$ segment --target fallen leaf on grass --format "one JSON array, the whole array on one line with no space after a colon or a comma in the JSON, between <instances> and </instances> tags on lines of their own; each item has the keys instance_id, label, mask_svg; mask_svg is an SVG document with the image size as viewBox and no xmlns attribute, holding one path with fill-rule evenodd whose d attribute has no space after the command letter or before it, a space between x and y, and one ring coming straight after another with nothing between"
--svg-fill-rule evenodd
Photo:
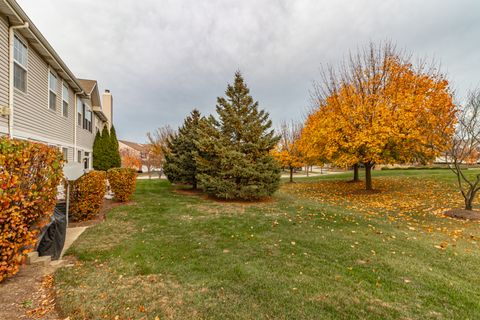
<instances>
[{"instance_id":1,"label":"fallen leaf on grass","mask_svg":"<svg viewBox=\"0 0 480 320\"><path fill-rule=\"evenodd\" d=\"M435 248L442 250L445 250L447 248L448 244L446 241L443 242L438 245L435 245Z\"/></svg>"}]
</instances>

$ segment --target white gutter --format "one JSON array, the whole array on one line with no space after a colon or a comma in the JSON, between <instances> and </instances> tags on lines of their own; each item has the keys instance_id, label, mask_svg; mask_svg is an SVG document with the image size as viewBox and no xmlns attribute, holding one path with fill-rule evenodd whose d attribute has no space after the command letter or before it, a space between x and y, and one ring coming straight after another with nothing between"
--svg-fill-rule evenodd
<instances>
[{"instance_id":1,"label":"white gutter","mask_svg":"<svg viewBox=\"0 0 480 320\"><path fill-rule=\"evenodd\" d=\"M78 162L77 141L77 130L78 122L77 124L78 110L78 106L77 104L79 95L83 95L85 94L84 91L80 91L82 92L75 92L74 95L74 118L73 116L74 122L74 149L73 160L74 162Z\"/></svg>"},{"instance_id":2,"label":"white gutter","mask_svg":"<svg viewBox=\"0 0 480 320\"><path fill-rule=\"evenodd\" d=\"M14 35L14 30L24 28L28 28L29 26L28 22L23 23L25 24L14 26L10 26L9 29L9 113L8 130L10 139L14 138L13 132L14 110L14 39L15 33Z\"/></svg>"},{"instance_id":3,"label":"white gutter","mask_svg":"<svg viewBox=\"0 0 480 320\"><path fill-rule=\"evenodd\" d=\"M48 54L60 67L67 75L70 80L81 90L82 88L78 81L71 71L68 68L55 51L43 36L38 30L34 24L30 20L26 14L16 1L7 0L3 0L6 6L13 12L15 16L18 20L27 24L31 34L37 41L38 43Z\"/></svg>"}]
</instances>

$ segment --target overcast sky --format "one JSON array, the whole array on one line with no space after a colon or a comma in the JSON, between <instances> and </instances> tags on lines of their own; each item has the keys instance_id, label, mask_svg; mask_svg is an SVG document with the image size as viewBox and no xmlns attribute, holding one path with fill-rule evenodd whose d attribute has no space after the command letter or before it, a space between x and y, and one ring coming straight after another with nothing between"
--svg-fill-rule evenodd
<instances>
[{"instance_id":1,"label":"overcast sky","mask_svg":"<svg viewBox=\"0 0 480 320\"><path fill-rule=\"evenodd\" d=\"M100 90L111 89L115 99L114 122L120 138L143 142L146 132L167 124L176 127L181 124L186 114L196 107L204 113L212 113L215 109L216 97L224 94L227 83L232 82L234 73L238 69L243 73L253 96L271 115L275 125L284 120L301 119L309 105L309 91L313 80L317 79L321 65L330 64L336 65L349 51L373 41L390 40L418 56L434 58L441 63L458 95L463 96L465 91L480 86L480 0L474 0L341 0L245 0L241 1L213 0L17 0L29 16L77 77L99 80Z\"/></svg>"}]
</instances>

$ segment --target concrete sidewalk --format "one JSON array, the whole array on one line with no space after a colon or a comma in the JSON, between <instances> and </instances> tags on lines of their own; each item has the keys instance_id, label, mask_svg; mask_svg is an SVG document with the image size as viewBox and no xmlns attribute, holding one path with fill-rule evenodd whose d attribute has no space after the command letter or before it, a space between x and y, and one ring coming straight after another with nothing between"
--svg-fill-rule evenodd
<instances>
[{"instance_id":1,"label":"concrete sidewalk","mask_svg":"<svg viewBox=\"0 0 480 320\"><path fill-rule=\"evenodd\" d=\"M50 256L39 256L38 252L34 251L27 254L27 264L31 265L34 264L41 264L45 266L49 266L57 268L65 265L66 261L62 259L65 253L77 239L88 227L76 227L74 228L67 228L64 246L61 254L59 259L52 261Z\"/></svg>"},{"instance_id":2,"label":"concrete sidewalk","mask_svg":"<svg viewBox=\"0 0 480 320\"><path fill-rule=\"evenodd\" d=\"M67 228L65 242L60 259L62 259L62 258L64 254L71 246L74 242L87 228L88 227L75 227L73 228Z\"/></svg>"}]
</instances>

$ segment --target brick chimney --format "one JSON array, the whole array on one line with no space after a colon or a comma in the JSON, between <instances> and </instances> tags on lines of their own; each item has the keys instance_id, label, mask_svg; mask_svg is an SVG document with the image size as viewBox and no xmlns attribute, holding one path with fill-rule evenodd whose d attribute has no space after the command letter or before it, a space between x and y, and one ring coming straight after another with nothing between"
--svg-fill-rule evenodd
<instances>
[{"instance_id":1,"label":"brick chimney","mask_svg":"<svg viewBox=\"0 0 480 320\"><path fill-rule=\"evenodd\" d=\"M110 90L106 89L104 93L102 95L102 108L103 112L107 118L108 119L108 123L109 129L110 129L113 123L113 97L111 93L110 94Z\"/></svg>"}]
</instances>

